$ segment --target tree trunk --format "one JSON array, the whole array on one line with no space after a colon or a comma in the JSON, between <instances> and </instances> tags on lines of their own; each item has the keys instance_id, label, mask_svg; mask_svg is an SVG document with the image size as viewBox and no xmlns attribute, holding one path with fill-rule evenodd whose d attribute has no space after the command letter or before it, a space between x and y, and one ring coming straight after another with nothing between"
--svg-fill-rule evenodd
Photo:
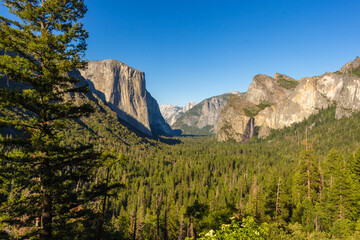
<instances>
[{"instance_id":1,"label":"tree trunk","mask_svg":"<svg viewBox=\"0 0 360 240\"><path fill-rule=\"evenodd\" d=\"M40 239L45 240L50 240L52 237L52 200L49 193L45 190L45 193L43 198L42 209L43 209L42 214L42 228L43 230L41 234L40 235Z\"/></svg>"},{"instance_id":2,"label":"tree trunk","mask_svg":"<svg viewBox=\"0 0 360 240\"><path fill-rule=\"evenodd\" d=\"M182 240L183 238L183 218L181 218L180 222L179 231L178 240Z\"/></svg>"},{"instance_id":3,"label":"tree trunk","mask_svg":"<svg viewBox=\"0 0 360 240\"><path fill-rule=\"evenodd\" d=\"M280 215L280 202L279 204L280 200L280 181L281 179L279 178L277 189L276 200L276 204L275 215L276 219L279 213Z\"/></svg>"},{"instance_id":4,"label":"tree trunk","mask_svg":"<svg viewBox=\"0 0 360 240\"><path fill-rule=\"evenodd\" d=\"M308 162L307 173L307 178L308 176L307 183L307 196L310 202L311 202L311 185L310 172L309 165L310 165Z\"/></svg>"},{"instance_id":5,"label":"tree trunk","mask_svg":"<svg viewBox=\"0 0 360 240\"><path fill-rule=\"evenodd\" d=\"M193 217L190 217L190 236L192 239L196 239L195 232L194 232Z\"/></svg>"}]
</instances>

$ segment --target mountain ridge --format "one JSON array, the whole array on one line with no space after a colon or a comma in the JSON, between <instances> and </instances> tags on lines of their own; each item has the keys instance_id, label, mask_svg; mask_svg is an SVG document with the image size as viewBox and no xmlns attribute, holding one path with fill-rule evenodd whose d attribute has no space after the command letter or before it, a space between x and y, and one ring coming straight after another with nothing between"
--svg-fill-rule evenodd
<instances>
[{"instance_id":1,"label":"mountain ridge","mask_svg":"<svg viewBox=\"0 0 360 240\"><path fill-rule=\"evenodd\" d=\"M252 116L247 116L241 113L244 107L240 107L232 102L225 108L220 119L218 128L222 130L217 135L218 141L225 141L229 139L233 139L237 141L244 141L244 135L247 130L244 126L243 122L250 121L250 117L254 118L254 126L256 133L259 137L265 137L269 135L271 129L280 129L289 126L294 123L300 122L317 113L321 109L325 109L331 106L336 106L336 118L338 119L345 116L349 116L356 112L360 111L360 79L359 75L360 67L360 58L356 58L355 60L348 63L335 73L326 73L320 76L314 77L307 77L300 79L284 96L284 92L272 87L267 88L265 92L261 85L257 85L259 75L255 76L253 82L248 89L253 93L250 98L247 93L244 98L255 105L265 100L271 103ZM235 111L240 117L240 121L234 122L229 121L229 116L234 115ZM280 77L275 75L275 79ZM268 81L268 78L262 77ZM236 101L244 101L239 99Z\"/></svg>"},{"instance_id":2,"label":"mountain ridge","mask_svg":"<svg viewBox=\"0 0 360 240\"><path fill-rule=\"evenodd\" d=\"M166 122L171 126L173 125L180 116L189 110L197 104L194 102L188 102L184 107L180 107L176 105L164 104L160 105L160 111Z\"/></svg>"},{"instance_id":3,"label":"mountain ridge","mask_svg":"<svg viewBox=\"0 0 360 240\"><path fill-rule=\"evenodd\" d=\"M233 95L243 95L245 94L233 90L233 92L215 96L206 99L202 101L180 116L177 120L172 126L173 129L180 129L184 134L189 135L213 135L216 133L218 120L219 120L221 110L225 105L229 97Z\"/></svg>"}]
</instances>

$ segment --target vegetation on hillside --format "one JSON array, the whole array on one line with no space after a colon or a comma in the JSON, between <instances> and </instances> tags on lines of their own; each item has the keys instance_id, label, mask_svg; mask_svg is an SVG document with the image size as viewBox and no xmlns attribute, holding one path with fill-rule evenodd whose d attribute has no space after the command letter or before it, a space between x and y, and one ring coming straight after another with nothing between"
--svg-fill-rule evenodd
<instances>
[{"instance_id":1,"label":"vegetation on hillside","mask_svg":"<svg viewBox=\"0 0 360 240\"><path fill-rule=\"evenodd\" d=\"M82 0L50 1L25 1L2 0L13 12L26 21L21 23L0 17L0 47L15 54L0 56L0 72L6 75L6 79L21 83L22 88L10 88L5 85L0 90L0 239L9 239L224 239L360 239L360 145L360 113L339 120L335 119L335 107L323 110L304 121L281 130L272 131L270 136L265 139L252 138L248 143L238 143L231 141L221 143L210 137L147 139L125 127L111 110L98 99L77 86L78 81L67 74L76 67L82 67L81 56L86 48L85 39L87 35L81 24L73 23L87 12ZM294 83L283 81L284 86L293 87ZM257 110L267 107L267 103L257 106Z\"/></svg>"},{"instance_id":2,"label":"vegetation on hillside","mask_svg":"<svg viewBox=\"0 0 360 240\"><path fill-rule=\"evenodd\" d=\"M214 126L212 125L208 125L201 128L198 127L199 120L203 110L204 104L206 104L206 101L211 101L212 98L209 98L208 98L199 103L179 117L172 127L174 129L179 129L182 131L182 135L187 135L208 136L215 135L214 130ZM214 98L218 98L223 99L226 101L234 95L230 93L229 93L213 97Z\"/></svg>"},{"instance_id":3,"label":"vegetation on hillside","mask_svg":"<svg viewBox=\"0 0 360 240\"><path fill-rule=\"evenodd\" d=\"M288 89L294 89L299 83L300 82L292 79L279 78L281 79L277 79L277 83L282 87Z\"/></svg>"},{"instance_id":4,"label":"vegetation on hillside","mask_svg":"<svg viewBox=\"0 0 360 240\"><path fill-rule=\"evenodd\" d=\"M180 138L181 144L169 145L158 143L158 147L150 147L143 151L124 152L128 160L126 164L120 163L112 165L109 169L110 183L120 182L126 186L111 197L106 212L106 239L184 239L193 235L205 239L212 239L227 234L231 236L240 236L246 232L256 231L261 225L263 239L340 239L357 236L359 214L358 209L359 195L357 190L359 186L359 174L355 171L360 165L360 154L355 152L359 148L360 132L360 113L349 118L335 119L335 108L329 108L303 122L281 130L275 131L265 140L255 138L247 143L226 142L220 144L210 137ZM243 229L243 225L253 219L250 229ZM347 186L339 192L340 186ZM306 183L310 180L310 190Z\"/></svg>"},{"instance_id":5,"label":"vegetation on hillside","mask_svg":"<svg viewBox=\"0 0 360 240\"><path fill-rule=\"evenodd\" d=\"M263 102L257 105L254 105L246 107L243 108L243 110L246 116L251 117L252 117L256 116L259 112L267 107L271 106L272 104L267 102Z\"/></svg>"}]
</instances>

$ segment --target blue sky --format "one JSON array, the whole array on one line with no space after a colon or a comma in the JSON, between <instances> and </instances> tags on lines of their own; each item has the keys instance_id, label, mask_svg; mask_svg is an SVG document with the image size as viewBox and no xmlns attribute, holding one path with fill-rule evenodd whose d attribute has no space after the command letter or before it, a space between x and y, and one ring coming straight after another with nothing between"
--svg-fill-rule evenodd
<instances>
[{"instance_id":1,"label":"blue sky","mask_svg":"<svg viewBox=\"0 0 360 240\"><path fill-rule=\"evenodd\" d=\"M360 0L256 0L238 1L214 0L155 0L151 1L139 0L124 1L118 0L87 0L88 12L83 20L89 33L87 60L116 59L145 72L147 89L160 104L174 104L182 106L189 101L199 102L206 98L235 90L246 91L254 76L260 73L272 76L277 72L283 73L298 79L303 77L317 75L338 70L342 65L360 55L360 33L358 29L360 21ZM5 15L4 8L0 8L1 15Z\"/></svg>"}]
</instances>

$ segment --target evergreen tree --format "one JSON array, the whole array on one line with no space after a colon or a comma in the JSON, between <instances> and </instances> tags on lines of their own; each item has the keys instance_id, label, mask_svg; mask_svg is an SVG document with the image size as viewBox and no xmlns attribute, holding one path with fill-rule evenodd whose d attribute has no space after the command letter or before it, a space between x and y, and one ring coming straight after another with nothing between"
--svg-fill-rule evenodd
<instances>
[{"instance_id":1,"label":"evergreen tree","mask_svg":"<svg viewBox=\"0 0 360 240\"><path fill-rule=\"evenodd\" d=\"M186 211L185 216L189 218L189 224L188 233L188 237L191 237L192 239L196 239L196 232L194 224L194 220L197 219L197 220L201 219L206 215L207 215L209 210L209 206L205 204L201 204L198 200L195 200L194 204L190 206L187 207Z\"/></svg>"},{"instance_id":2,"label":"evergreen tree","mask_svg":"<svg viewBox=\"0 0 360 240\"><path fill-rule=\"evenodd\" d=\"M339 221L341 222L345 220L356 220L355 218L357 211L357 204L356 195L357 189L355 189L356 185L352 175L349 167L345 160L336 150L332 149L328 155L325 163L327 166L327 174L326 178L327 182L326 191L326 207L328 211L328 214L332 223Z\"/></svg>"},{"instance_id":3,"label":"evergreen tree","mask_svg":"<svg viewBox=\"0 0 360 240\"><path fill-rule=\"evenodd\" d=\"M360 179L360 147L356 152L355 154L354 161L352 169L353 172L356 176L359 181Z\"/></svg>"},{"instance_id":4,"label":"evergreen tree","mask_svg":"<svg viewBox=\"0 0 360 240\"><path fill-rule=\"evenodd\" d=\"M277 180L275 177L272 181L271 185L268 190L269 192L267 197L266 198L266 204L265 202L266 211L265 213L269 215L276 220L279 221L279 220L288 218L289 214L288 207L291 198L287 192L286 191L284 183L280 176Z\"/></svg>"},{"instance_id":5,"label":"evergreen tree","mask_svg":"<svg viewBox=\"0 0 360 240\"><path fill-rule=\"evenodd\" d=\"M253 182L251 186L249 196L249 200L247 204L247 214L256 218L259 219L261 216L264 208L263 203L261 200L262 198L262 191L258 184L257 176L255 175L254 174Z\"/></svg>"},{"instance_id":6,"label":"evergreen tree","mask_svg":"<svg viewBox=\"0 0 360 240\"><path fill-rule=\"evenodd\" d=\"M305 224L307 232L313 229L312 223L316 223L314 224L317 225L317 214L315 210L315 207L319 200L318 194L320 189L320 174L314 156L310 150L306 150L301 153L299 160L299 163L297 167L294 175L293 184L293 199L296 209L293 217L294 221L299 221Z\"/></svg>"},{"instance_id":7,"label":"evergreen tree","mask_svg":"<svg viewBox=\"0 0 360 240\"><path fill-rule=\"evenodd\" d=\"M0 15L0 46L7 54L0 56L0 71L2 79L7 79L10 84L15 83L18 88L0 88L0 112L15 111L21 114L20 118L9 118L2 114L0 118L0 126L16 129L18 134L1 141L3 149L0 154L0 188L8 190L0 207L1 221L6 224L9 234L21 234L23 238L33 237L43 239L75 239L80 220L86 220L92 211L84 205L103 192L107 192L107 187L96 186L90 189L87 184L92 178L92 174L100 159L101 154L94 151L92 145L65 144L62 139L69 120L87 116L94 111L89 103L74 102L68 97L71 93L81 94L88 91L87 87L77 87L78 80L68 75L75 68L84 67L86 62L82 60L86 46L85 42L88 34L79 20L83 17L87 10L83 0L2 0L3 4L21 21L6 19Z\"/></svg>"}]
</instances>

